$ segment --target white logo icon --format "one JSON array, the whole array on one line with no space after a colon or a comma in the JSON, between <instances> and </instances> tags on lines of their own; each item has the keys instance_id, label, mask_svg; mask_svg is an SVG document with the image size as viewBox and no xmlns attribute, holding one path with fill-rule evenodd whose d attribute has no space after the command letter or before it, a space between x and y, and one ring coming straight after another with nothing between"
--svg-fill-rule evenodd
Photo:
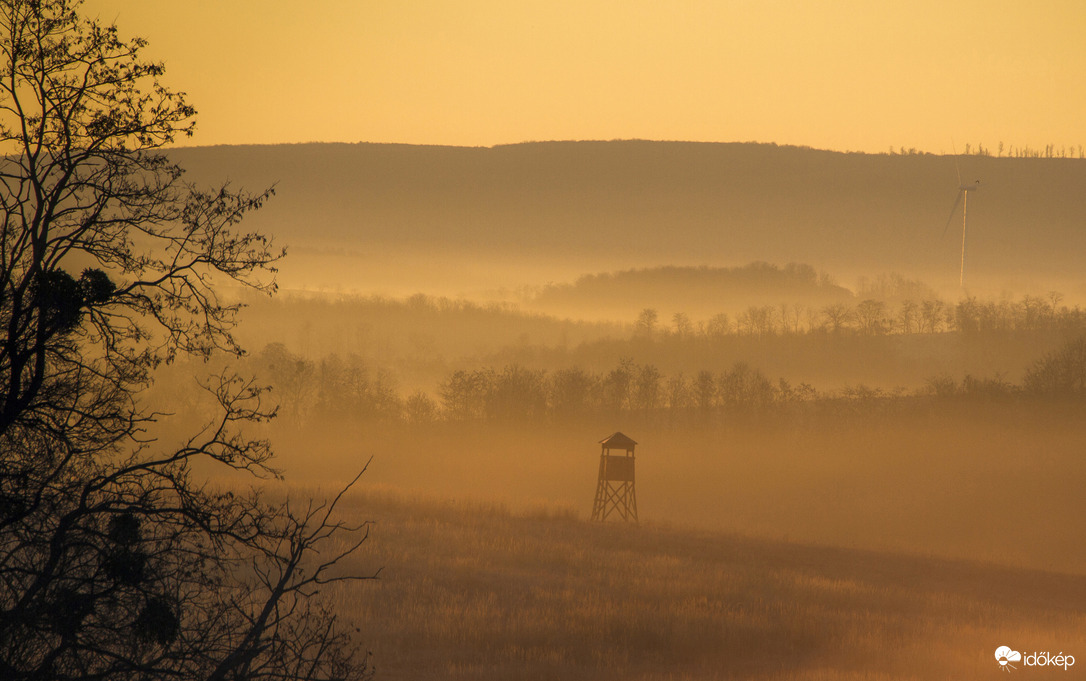
<instances>
[{"instance_id":1,"label":"white logo icon","mask_svg":"<svg viewBox=\"0 0 1086 681\"><path fill-rule=\"evenodd\" d=\"M1017 668L1010 662L1020 662L1022 658L1021 653L1013 650L1007 646L1001 646L995 650L995 657L1000 666L1001 670L1010 672L1009 671Z\"/></svg>"}]
</instances>

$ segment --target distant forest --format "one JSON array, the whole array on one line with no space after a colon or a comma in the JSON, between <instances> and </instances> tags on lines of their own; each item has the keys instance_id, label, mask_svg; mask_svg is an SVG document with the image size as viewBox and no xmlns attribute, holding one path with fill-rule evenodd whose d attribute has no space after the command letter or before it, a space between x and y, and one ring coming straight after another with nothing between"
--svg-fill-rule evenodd
<instances>
[{"instance_id":1,"label":"distant forest","mask_svg":"<svg viewBox=\"0 0 1086 681\"><path fill-rule=\"evenodd\" d=\"M915 389L933 375L1001 375L1017 383L1030 363L1086 330L1086 315L1080 307L1064 305L1062 293L981 299L971 295L949 303L921 282L890 274L862 281L855 295L831 282L833 278L797 264L782 268L758 263L735 269L661 268L587 277L590 287L574 286L562 291L569 301L592 300L600 290L629 288L629 279L644 279L647 291L664 291L676 272L687 283L665 294L670 309L630 304L623 321L578 321L526 310L508 302L484 304L418 294L401 300L376 296L287 296L275 299L250 299L239 337L253 349L275 342L303 362L318 363L327 357L356 358L401 391L434 393L453 371L512 365L548 372L577 366L587 371L607 372L623 357L655 366L663 373L692 375L704 369L720 371L742 361L773 375L829 391L857 384ZM693 286L688 281L752 276L798 277L811 285L805 290L827 292L826 302L741 304L743 289L729 299L722 293L719 305L686 312L681 306L694 299L709 300L714 288Z\"/></svg>"},{"instance_id":2,"label":"distant forest","mask_svg":"<svg viewBox=\"0 0 1086 681\"><path fill-rule=\"evenodd\" d=\"M456 359L443 357L440 327L416 357L433 388L402 388L406 357L365 357L357 352L304 354L280 342L270 343L246 359L246 371L271 385L282 422L292 425L336 421L424 424L442 422L589 419L635 413L642 421L668 423L720 419L797 409L895 408L937 398L1028 400L1044 398L1081 399L1086 396L1086 311L1062 305L1060 293L1046 297L1024 296L1017 300L980 301L970 297L951 305L939 299L843 302L814 309L798 305L754 306L734 317L722 313L697 322L680 312L663 321L652 308L643 310L636 321L624 327L591 327L498 308L415 297L407 301L355 300L355 310L381 308L385 317L422 327L443 316L470 327L501 328L509 343ZM835 388L821 387L795 373L820 368L830 383L849 376L849 364L874 365L910 378L907 388L899 384L841 380ZM524 328L555 340L554 325L587 335L578 345L532 344L519 337ZM199 402L198 390L173 387L171 397ZM338 320L352 303L327 304ZM293 315L290 302L270 304L282 314ZM979 369L970 369L969 358L983 358ZM766 367L797 369L776 374ZM882 281L883 289L895 290L890 279ZM1008 378L1009 368L1021 379Z\"/></svg>"},{"instance_id":3,"label":"distant forest","mask_svg":"<svg viewBox=\"0 0 1086 681\"><path fill-rule=\"evenodd\" d=\"M373 371L357 357L328 356L317 362L307 362L278 345L269 346L253 358L251 367L272 382L284 421L291 425L344 421L405 423L417 426L439 422L495 422L588 421L634 414L642 424L685 424L789 413L816 415L901 411L928 407L932 400L997 401L1086 400L1086 336L1081 336L1040 358L1029 367L1021 384L1013 384L1000 376L930 376L922 388L910 391L859 385L832 392L820 391L806 383L794 384L783 378L773 380L756 368L740 361L723 371L701 370L693 374L665 375L653 364L638 364L625 357L606 373L570 368L553 370L529 369L516 364L452 372L441 384L436 399L420 390L404 397L385 374Z\"/></svg>"},{"instance_id":4,"label":"distant forest","mask_svg":"<svg viewBox=\"0 0 1086 681\"><path fill-rule=\"evenodd\" d=\"M819 273L809 264L790 263L782 267L763 262L754 262L743 266L717 267L663 266L584 275L572 283L547 285L525 302L529 308L561 313L578 312L584 315L607 318L628 314L639 306L664 309L682 309L685 314L700 314L775 304L781 301L790 301L794 304L819 307L826 304L845 302L853 297L852 292L841 286L826 272Z\"/></svg>"}]
</instances>

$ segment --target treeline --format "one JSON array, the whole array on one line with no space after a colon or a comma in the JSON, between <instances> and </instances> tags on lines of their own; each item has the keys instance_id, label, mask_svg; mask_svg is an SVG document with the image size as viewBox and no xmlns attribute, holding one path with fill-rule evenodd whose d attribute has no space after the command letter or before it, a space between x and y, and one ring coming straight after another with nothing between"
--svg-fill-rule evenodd
<instances>
[{"instance_id":1,"label":"treeline","mask_svg":"<svg viewBox=\"0 0 1086 681\"><path fill-rule=\"evenodd\" d=\"M653 363L639 364L625 357L608 371L591 371L576 367L555 370L531 369L517 364L451 372L441 384L435 397L419 390L404 397L387 374L370 369L361 358L329 356L317 361L306 360L277 345L268 346L251 360L251 369L272 386L283 421L289 425L334 421L395 422L417 425L441 422L541 422L633 416L644 422L682 424L796 411L813 414L883 411L936 399L993 400L1086 399L1086 338L1086 334L1041 357L1028 369L1020 386L999 377L931 377L923 388L911 391L862 386L822 392L806 383L793 384L783 378L772 380L760 370L741 361L722 371L702 370L692 374L664 375Z\"/></svg>"},{"instance_id":2,"label":"treeline","mask_svg":"<svg viewBox=\"0 0 1086 681\"><path fill-rule=\"evenodd\" d=\"M965 297L954 303L942 299L922 282L886 275L860 282L858 292L821 305L791 301L774 304L747 304L731 313L718 310L698 316L695 311L660 312L664 307L633 307L627 322L583 322L521 311L511 304L482 304L418 294L406 299L349 296L337 299L289 297L280 300L250 299L239 335L243 344L257 348L273 339L309 359L332 355L358 354L385 367L395 365L419 384L439 375L465 358L500 362L519 359L509 351L555 347L569 352L592 345L700 339L711 342L730 337L735 340L804 335L831 339L960 332L973 336L998 336L1013 332L1068 336L1086 328L1086 312L1077 306L1067 307L1060 292L994 300ZM679 305L691 302L687 296L676 296Z\"/></svg>"},{"instance_id":3,"label":"treeline","mask_svg":"<svg viewBox=\"0 0 1086 681\"><path fill-rule=\"evenodd\" d=\"M757 303L788 301L819 305L847 300L853 297L852 292L836 283L830 275L804 263L789 263L782 267L764 262L753 262L746 265L734 267L718 267L666 266L582 275L574 283L548 285L527 301L529 305L545 309L577 309L583 307L613 311L629 308L636 310L640 307L672 307L677 300L692 311L737 309L741 301Z\"/></svg>"},{"instance_id":4,"label":"treeline","mask_svg":"<svg viewBox=\"0 0 1086 681\"><path fill-rule=\"evenodd\" d=\"M428 399L417 398L409 405L420 417L446 409L436 388L458 370L512 366L555 373L573 367L606 374L625 356L666 374L693 377L704 367L723 368L744 360L771 375L835 390L847 384L918 387L925 377L937 374L987 376L1001 373L1021 382L1023 369L1041 354L1086 331L1086 312L1063 305L1060 293L985 301L970 297L948 304L919 282L889 276L862 283L859 292L870 297L815 307L800 304L752 305L738 314L718 313L698 320L683 312L664 317L649 307L625 324L585 323L519 312L506 306L489 306L418 295L406 300L349 297L339 300L288 298L281 301L257 301L246 312L243 343L263 350L248 358L252 375L275 384L283 417L306 420L313 414L362 413L395 419L416 387L427 391Z\"/></svg>"},{"instance_id":5,"label":"treeline","mask_svg":"<svg viewBox=\"0 0 1086 681\"><path fill-rule=\"evenodd\" d=\"M817 308L798 304L751 306L733 317L720 312L706 320L695 322L684 312L673 313L669 321L661 320L656 308L646 308L640 314L635 325L636 333L642 337L654 338L720 337L730 335L763 336L811 333L866 335L907 334L954 332L977 334L1006 332L1071 331L1086 329L1086 313L1079 307L1060 306L1063 294L1052 292L1044 296L1025 295L1019 300L980 301L972 295L952 304L934 296L921 299L904 298L893 304L882 299L866 298L855 303L839 302Z\"/></svg>"},{"instance_id":6,"label":"treeline","mask_svg":"<svg viewBox=\"0 0 1086 681\"><path fill-rule=\"evenodd\" d=\"M1042 149L1031 147L1027 145L1006 145L1001 140L994 151L983 143L965 145L963 155L968 156L1020 158L1046 159L1061 158L1086 158L1086 151L1081 144L1048 144ZM934 154L913 148L901 147L897 150L890 146L888 154L892 156L896 155L909 156Z\"/></svg>"}]
</instances>

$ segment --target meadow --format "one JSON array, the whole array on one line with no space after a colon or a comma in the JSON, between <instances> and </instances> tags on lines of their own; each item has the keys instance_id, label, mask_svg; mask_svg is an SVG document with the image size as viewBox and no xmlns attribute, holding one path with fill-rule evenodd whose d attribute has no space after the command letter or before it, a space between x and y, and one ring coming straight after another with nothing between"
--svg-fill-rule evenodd
<instances>
[{"instance_id":1,"label":"meadow","mask_svg":"<svg viewBox=\"0 0 1086 681\"><path fill-rule=\"evenodd\" d=\"M1075 653L1086 648L1086 546L1079 540L1086 499L1081 493L1086 418L1081 403L945 397L881 397L802 404L814 408L728 415L715 423L649 423L644 414L626 413L611 423L637 438L639 526L589 522L601 427L591 419L524 422L343 423L334 420L276 431L281 463L295 484L327 490L368 462L368 469L346 512L354 520L374 520L369 540L350 567L361 574L380 570L379 579L340 587L333 596L347 614L382 678L397 679L960 679L999 674L993 651L1002 644L1019 650ZM1030 677L1061 678L1057 672L1029 669Z\"/></svg>"},{"instance_id":2,"label":"meadow","mask_svg":"<svg viewBox=\"0 0 1086 681\"><path fill-rule=\"evenodd\" d=\"M1086 473L1081 444L1086 438L1086 416L1080 404L1025 408L1019 404L965 404L935 401L920 409L896 413L845 412L819 416L771 414L698 429L647 426L635 416L612 426L638 440L637 485L641 518L651 522L781 540L959 559L978 559L1033 569L1086 574L1086 550L1080 531L1086 507L1081 485ZM504 506L521 513L541 504L557 504L582 518L589 517L596 481L599 447L595 442L609 434L593 423L539 424L325 425L276 433L280 464L293 482L331 486L354 475L368 460L367 482L413 494Z\"/></svg>"},{"instance_id":3,"label":"meadow","mask_svg":"<svg viewBox=\"0 0 1086 681\"><path fill-rule=\"evenodd\" d=\"M1033 651L1086 655L1086 576L1008 567L989 563L778 541L692 529L650 520L639 525L590 523L565 505L544 503L519 511L497 504L411 496L363 481L363 491L348 498L344 512L355 519L374 519L369 539L348 568L368 575L381 568L377 579L337 587L330 595L372 656L379 678L397 680L433 678L489 680L512 679L656 680L753 678L815 680L1000 678L994 650L1007 644L1027 655ZM1021 668L1031 678L1069 678L1063 669Z\"/></svg>"}]
</instances>

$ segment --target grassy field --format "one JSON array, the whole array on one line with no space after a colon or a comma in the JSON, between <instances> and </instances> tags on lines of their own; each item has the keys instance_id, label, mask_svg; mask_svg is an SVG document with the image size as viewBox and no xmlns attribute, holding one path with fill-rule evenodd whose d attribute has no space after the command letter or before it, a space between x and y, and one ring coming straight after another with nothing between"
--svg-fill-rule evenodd
<instances>
[{"instance_id":1,"label":"grassy field","mask_svg":"<svg viewBox=\"0 0 1086 681\"><path fill-rule=\"evenodd\" d=\"M364 489L344 508L349 515L376 520L370 538L351 566L362 573L382 569L378 579L338 587L332 597L354 621L382 679L820 679L1000 679L994 649L1006 644L1026 655L1034 651L1077 655L1083 659L1071 671L1017 667L1028 678L1075 678L1086 664L1086 577L990 564L780 542L646 523L639 526L589 523L571 509L555 506L515 512L498 506L407 497L397 492Z\"/></svg>"},{"instance_id":2,"label":"grassy field","mask_svg":"<svg viewBox=\"0 0 1086 681\"><path fill-rule=\"evenodd\" d=\"M1039 570L1086 574L1086 496L1082 493L1086 472L1086 413L1081 406L1027 408L1020 404L939 405L918 413L768 417L761 421L704 428L652 427L633 418L604 429L594 424L505 426L468 424L383 428L334 423L277 435L278 462L293 482L331 487L352 476L372 456L366 482L429 497L499 503L521 513L539 503L571 508L582 519L590 513L597 475L600 438L617 428L640 442L637 459L638 495L643 520L761 538L944 558L981 560Z\"/></svg>"},{"instance_id":3,"label":"grassy field","mask_svg":"<svg viewBox=\"0 0 1086 681\"><path fill-rule=\"evenodd\" d=\"M1082 404L933 402L907 409L775 414L695 428L624 422L613 425L638 439L639 527L587 522L597 472L599 424L437 424L431 427L379 427L333 423L291 431L272 431L288 481L328 492L371 460L360 487L343 510L354 519L374 521L371 537L350 567L361 574L381 569L380 579L338 586L332 595L358 629L382 679L801 679L1000 679L996 647L1083 658L1071 671L1017 667L1026 678L1076 678L1086 667L1086 544L1083 537L1086 422Z\"/></svg>"}]
</instances>

